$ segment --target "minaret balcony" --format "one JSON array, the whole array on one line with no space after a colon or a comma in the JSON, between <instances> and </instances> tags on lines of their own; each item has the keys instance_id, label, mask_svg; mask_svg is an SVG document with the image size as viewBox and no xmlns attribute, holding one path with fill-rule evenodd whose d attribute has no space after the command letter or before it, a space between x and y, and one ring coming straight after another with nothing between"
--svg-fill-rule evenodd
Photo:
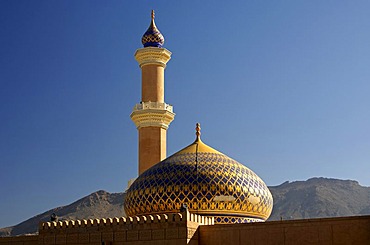
<instances>
[{"instance_id":1,"label":"minaret balcony","mask_svg":"<svg viewBox=\"0 0 370 245\"><path fill-rule=\"evenodd\" d=\"M157 102L143 102L135 105L131 114L131 118L135 124L138 129L145 127L159 127L167 130L170 124L173 120L175 116L175 113L173 113L173 106L165 103Z\"/></svg>"},{"instance_id":2,"label":"minaret balcony","mask_svg":"<svg viewBox=\"0 0 370 245\"><path fill-rule=\"evenodd\" d=\"M165 110L171 112L173 112L173 106L169 104L158 102L142 102L140 103L135 105L133 109L133 112L136 111L148 109L154 109Z\"/></svg>"}]
</instances>

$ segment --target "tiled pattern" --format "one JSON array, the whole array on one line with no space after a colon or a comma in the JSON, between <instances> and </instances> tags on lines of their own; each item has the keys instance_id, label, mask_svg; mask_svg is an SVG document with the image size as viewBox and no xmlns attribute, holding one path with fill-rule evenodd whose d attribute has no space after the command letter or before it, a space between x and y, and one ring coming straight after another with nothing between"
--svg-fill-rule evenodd
<instances>
[{"instance_id":1,"label":"tiled pattern","mask_svg":"<svg viewBox=\"0 0 370 245\"><path fill-rule=\"evenodd\" d=\"M163 36L157 28L154 23L154 21L152 21L152 22L148 29L144 34L142 38L142 43L144 46L145 47L162 47L164 43L164 38Z\"/></svg>"},{"instance_id":2,"label":"tiled pattern","mask_svg":"<svg viewBox=\"0 0 370 245\"><path fill-rule=\"evenodd\" d=\"M126 214L130 216L135 216L148 214L167 213L179 212L182 204L187 204L189 211L202 215L212 216L227 216L231 218L236 216L241 217L234 223L243 222L249 222L253 219L260 219L264 220L268 218L272 210L273 201L271 194L263 181L253 172L243 165L223 154L203 152L196 153L177 153L157 164L143 173L138 178L131 186L127 192L124 204ZM233 198L233 201L214 201L215 196L224 196ZM224 217L216 220L216 223L232 223L229 219L227 221Z\"/></svg>"},{"instance_id":3,"label":"tiled pattern","mask_svg":"<svg viewBox=\"0 0 370 245\"><path fill-rule=\"evenodd\" d=\"M260 219L244 217L240 217L226 216L215 216L215 223L220 223L224 224L231 223L229 224L240 223L249 223L262 222L265 220Z\"/></svg>"}]
</instances>

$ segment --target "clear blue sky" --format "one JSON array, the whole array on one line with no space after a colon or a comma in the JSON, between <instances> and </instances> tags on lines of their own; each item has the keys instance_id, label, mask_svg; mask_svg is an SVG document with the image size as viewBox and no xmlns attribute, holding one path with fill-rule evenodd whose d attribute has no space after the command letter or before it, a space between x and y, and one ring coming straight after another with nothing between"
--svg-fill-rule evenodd
<instances>
[{"instance_id":1,"label":"clear blue sky","mask_svg":"<svg viewBox=\"0 0 370 245\"><path fill-rule=\"evenodd\" d=\"M168 132L168 155L193 142L195 122L201 122L203 141L252 169L269 185L278 185L285 181L304 180L316 176L355 180L368 187L370 182L370 1L299 1L295 0L279 1L143 1L70 0L58 1L1 0L0 6L0 227L14 225L37 214L58 206L65 205L100 189L112 192L124 191L128 180L137 175L137 131L129 116L133 106L140 101L140 70L133 56L136 49L141 47L141 37L149 25L151 8L156 10L156 23L166 39L165 46L174 53L166 71L166 102L172 104L177 115Z\"/></svg>"}]
</instances>

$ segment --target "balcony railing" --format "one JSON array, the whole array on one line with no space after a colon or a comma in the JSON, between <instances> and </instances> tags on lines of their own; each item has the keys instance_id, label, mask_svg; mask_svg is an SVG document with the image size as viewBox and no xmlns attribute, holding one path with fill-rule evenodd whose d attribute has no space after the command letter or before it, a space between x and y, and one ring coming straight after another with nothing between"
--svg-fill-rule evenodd
<instances>
[{"instance_id":1,"label":"balcony railing","mask_svg":"<svg viewBox=\"0 0 370 245\"><path fill-rule=\"evenodd\" d=\"M170 112L173 112L173 106L169 104L157 102L142 102L140 103L135 105L133 109L133 111L136 111L148 109L153 109L166 110Z\"/></svg>"}]
</instances>

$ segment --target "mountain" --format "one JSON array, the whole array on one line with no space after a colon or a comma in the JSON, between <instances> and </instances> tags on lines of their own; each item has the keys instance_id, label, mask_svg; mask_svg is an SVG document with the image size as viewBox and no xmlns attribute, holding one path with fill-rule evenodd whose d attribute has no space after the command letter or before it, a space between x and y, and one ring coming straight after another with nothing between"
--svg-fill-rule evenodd
<instances>
[{"instance_id":1,"label":"mountain","mask_svg":"<svg viewBox=\"0 0 370 245\"><path fill-rule=\"evenodd\" d=\"M370 214L370 187L362 187L357 181L349 180L344 180L321 178L313 178L306 181L296 181L291 183L286 182L278 186L269 187L274 199L274 208L269 220L290 219L301 219L329 217L360 215Z\"/></svg>"},{"instance_id":2,"label":"mountain","mask_svg":"<svg viewBox=\"0 0 370 245\"><path fill-rule=\"evenodd\" d=\"M274 199L274 208L271 216L269 220L292 219L303 219L325 217L332 217L370 214L370 187L362 187L357 181L320 178L313 178L305 181L286 182L278 186L269 187ZM123 203L124 193L109 193L105 191L97 191L69 205L53 209L38 215L15 226L0 229L0 236L11 236L36 233L38 228L39 221L49 221L51 213L57 213L59 220L86 219L113 217L120 217L125 215L123 207Z\"/></svg>"},{"instance_id":3,"label":"mountain","mask_svg":"<svg viewBox=\"0 0 370 245\"><path fill-rule=\"evenodd\" d=\"M115 217L120 217L125 215L123 207L123 203L124 193L111 193L101 190L89 195L69 205L52 209L27 220L17 225L0 229L0 236L14 236L24 234L32 234L37 232L39 223L41 221L50 221L50 217L52 213L57 214L59 221L65 220L88 219L100 218Z\"/></svg>"}]
</instances>

